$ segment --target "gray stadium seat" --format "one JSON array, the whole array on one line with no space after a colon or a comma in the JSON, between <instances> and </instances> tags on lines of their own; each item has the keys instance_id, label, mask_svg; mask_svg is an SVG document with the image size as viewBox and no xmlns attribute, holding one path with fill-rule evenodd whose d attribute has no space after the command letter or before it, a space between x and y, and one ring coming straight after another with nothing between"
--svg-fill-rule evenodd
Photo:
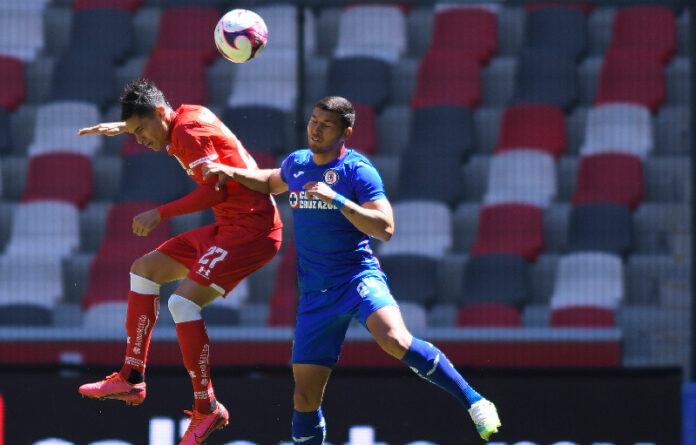
<instances>
[{"instance_id":1,"label":"gray stadium seat","mask_svg":"<svg viewBox=\"0 0 696 445\"><path fill-rule=\"evenodd\" d=\"M428 7L415 7L408 12L406 17L407 33L407 56L414 57L420 59L425 53L430 44L432 32L433 18L434 14L432 9Z\"/></svg>"},{"instance_id":2,"label":"gray stadium seat","mask_svg":"<svg viewBox=\"0 0 696 445\"><path fill-rule=\"evenodd\" d=\"M468 255L461 253L452 253L446 255L440 259L437 270L437 286L436 305L451 305L455 306L459 304L462 290L464 270L469 257Z\"/></svg>"},{"instance_id":3,"label":"gray stadium seat","mask_svg":"<svg viewBox=\"0 0 696 445\"><path fill-rule=\"evenodd\" d=\"M426 147L412 146L402 156L399 174L399 195L401 199L422 199L440 201L452 206L460 200L464 189L460 156L445 154L431 154L421 150Z\"/></svg>"},{"instance_id":4,"label":"gray stadium seat","mask_svg":"<svg viewBox=\"0 0 696 445\"><path fill-rule=\"evenodd\" d=\"M589 54L594 55L603 55L610 45L612 34L612 28L613 18L616 11L615 7L600 6L594 9L588 19L588 40Z\"/></svg>"},{"instance_id":5,"label":"gray stadium seat","mask_svg":"<svg viewBox=\"0 0 696 445\"><path fill-rule=\"evenodd\" d=\"M435 154L450 155L463 162L472 150L474 142L474 128L472 111L465 107L448 105L420 107L412 112L410 123L410 141L415 147L429 154Z\"/></svg>"},{"instance_id":6,"label":"gray stadium seat","mask_svg":"<svg viewBox=\"0 0 696 445\"><path fill-rule=\"evenodd\" d=\"M658 300L660 287L663 282L674 281L689 281L690 266L687 262L676 259L670 255L648 255L634 255L630 256L626 265L626 281L627 293L630 303L635 304L657 304Z\"/></svg>"},{"instance_id":7,"label":"gray stadium seat","mask_svg":"<svg viewBox=\"0 0 696 445\"><path fill-rule=\"evenodd\" d=\"M154 47L156 42L160 19L161 9L157 7L149 7L141 7L133 18L133 23L135 32L134 41L136 54L144 56L148 55Z\"/></svg>"},{"instance_id":8,"label":"gray stadium seat","mask_svg":"<svg viewBox=\"0 0 696 445\"><path fill-rule=\"evenodd\" d=\"M577 67L574 59L556 50L535 49L523 49L520 55L515 77L515 91L513 99L513 103L543 103L557 106L567 111L576 104L578 97Z\"/></svg>"},{"instance_id":9,"label":"gray stadium seat","mask_svg":"<svg viewBox=\"0 0 696 445\"><path fill-rule=\"evenodd\" d=\"M10 140L12 141L11 152L12 155L26 156L28 146L31 142L33 138L36 118L36 106L30 105L22 105L10 115Z\"/></svg>"},{"instance_id":10,"label":"gray stadium seat","mask_svg":"<svg viewBox=\"0 0 696 445\"><path fill-rule=\"evenodd\" d=\"M606 252L625 256L632 250L633 242L633 227L631 213L631 209L623 205L611 203L596 203L577 206L571 209L568 230L568 252Z\"/></svg>"},{"instance_id":11,"label":"gray stadium seat","mask_svg":"<svg viewBox=\"0 0 696 445\"><path fill-rule=\"evenodd\" d=\"M586 28L586 18L584 12L571 8L544 8L527 13L525 22L524 48L551 48L560 50L577 60L583 55L587 47Z\"/></svg>"},{"instance_id":12,"label":"gray stadium seat","mask_svg":"<svg viewBox=\"0 0 696 445\"><path fill-rule=\"evenodd\" d=\"M408 105L415 89L417 75L420 59L418 58L402 58L393 64L391 71L390 93L391 103L398 104Z\"/></svg>"},{"instance_id":13,"label":"gray stadium seat","mask_svg":"<svg viewBox=\"0 0 696 445\"><path fill-rule=\"evenodd\" d=\"M688 155L690 148L690 133L689 112L688 107L680 106L663 106L660 110L656 118L656 154L665 155Z\"/></svg>"},{"instance_id":14,"label":"gray stadium seat","mask_svg":"<svg viewBox=\"0 0 696 445\"><path fill-rule=\"evenodd\" d=\"M586 58L578 67L578 89L579 103L589 105L593 105L597 94L599 82L599 76L602 65L603 57L599 56L592 56Z\"/></svg>"},{"instance_id":15,"label":"gray stadium seat","mask_svg":"<svg viewBox=\"0 0 696 445\"><path fill-rule=\"evenodd\" d=\"M569 203L555 203L547 209L544 214L544 242L545 251L549 253L561 253L567 251L567 232L569 223L570 207Z\"/></svg>"},{"instance_id":16,"label":"gray stadium seat","mask_svg":"<svg viewBox=\"0 0 696 445\"><path fill-rule=\"evenodd\" d=\"M676 204L651 202L642 204L635 212L634 218L635 242L636 252L650 254L662 254L669 252L669 238L670 234L684 232L689 230L691 218L688 204Z\"/></svg>"},{"instance_id":17,"label":"gray stadium seat","mask_svg":"<svg viewBox=\"0 0 696 445\"><path fill-rule=\"evenodd\" d=\"M269 307L268 303L245 303L238 309L239 324L242 326L264 326L267 324L269 313Z\"/></svg>"},{"instance_id":18,"label":"gray stadium seat","mask_svg":"<svg viewBox=\"0 0 696 445\"><path fill-rule=\"evenodd\" d=\"M89 270L90 264L94 256L92 253L77 253L63 260L62 267L62 275L64 302L71 303L81 303L82 296L86 290L89 277Z\"/></svg>"},{"instance_id":19,"label":"gray stadium seat","mask_svg":"<svg viewBox=\"0 0 696 445\"><path fill-rule=\"evenodd\" d=\"M69 7L61 7L52 5L45 8L44 13L44 34L51 37L45 40L44 51L48 54L55 55L62 51L65 47L69 45L71 23L73 19L73 13Z\"/></svg>"},{"instance_id":20,"label":"gray stadium seat","mask_svg":"<svg viewBox=\"0 0 696 445\"><path fill-rule=\"evenodd\" d=\"M677 20L677 56L685 56L689 54L689 26L690 28L688 10L685 10Z\"/></svg>"},{"instance_id":21,"label":"gray stadium seat","mask_svg":"<svg viewBox=\"0 0 696 445\"><path fill-rule=\"evenodd\" d=\"M474 114L474 119L475 129L474 133L475 137L474 152L478 154L492 155L498 140L503 107L482 107L476 110Z\"/></svg>"},{"instance_id":22,"label":"gray stadium seat","mask_svg":"<svg viewBox=\"0 0 696 445\"><path fill-rule=\"evenodd\" d=\"M4 250L6 243L9 238L10 234L10 229L15 208L18 205L16 201L6 201L2 200L4 201L0 201L0 252Z\"/></svg>"},{"instance_id":23,"label":"gray stadium seat","mask_svg":"<svg viewBox=\"0 0 696 445\"><path fill-rule=\"evenodd\" d=\"M111 205L111 201L102 201L96 202L92 201L88 207L80 212L80 246L81 252L88 253L93 253L97 251L104 235L107 214Z\"/></svg>"},{"instance_id":24,"label":"gray stadium seat","mask_svg":"<svg viewBox=\"0 0 696 445\"><path fill-rule=\"evenodd\" d=\"M481 204L477 202L463 202L457 206L453 214L453 250L456 252L469 252L474 243L477 231L478 220Z\"/></svg>"},{"instance_id":25,"label":"gray stadium seat","mask_svg":"<svg viewBox=\"0 0 696 445\"><path fill-rule=\"evenodd\" d=\"M514 93L515 81L515 74L518 63L518 59L514 57L497 57L492 59L488 66L483 68L481 77L482 89L482 104L485 106L504 106L510 101Z\"/></svg>"},{"instance_id":26,"label":"gray stadium seat","mask_svg":"<svg viewBox=\"0 0 696 445\"><path fill-rule=\"evenodd\" d=\"M457 306L453 304L437 304L428 311L427 318L427 325L433 327L450 327L454 326L456 317Z\"/></svg>"},{"instance_id":27,"label":"gray stadium seat","mask_svg":"<svg viewBox=\"0 0 696 445\"><path fill-rule=\"evenodd\" d=\"M9 200L18 201L25 189L27 173L28 161L27 157L15 156L3 157L0 163L2 187L1 188L3 198Z\"/></svg>"},{"instance_id":28,"label":"gray stadium seat","mask_svg":"<svg viewBox=\"0 0 696 445\"><path fill-rule=\"evenodd\" d=\"M411 119L411 108L407 105L396 105L392 106L386 106L382 112L377 117L378 143L378 152L382 154L399 155L405 151L409 141L409 131Z\"/></svg>"},{"instance_id":29,"label":"gray stadium seat","mask_svg":"<svg viewBox=\"0 0 696 445\"><path fill-rule=\"evenodd\" d=\"M463 171L464 181L461 201L474 201L478 202L482 201L487 185L490 162L490 156L484 155L475 155L470 158L468 162L464 166Z\"/></svg>"},{"instance_id":30,"label":"gray stadium seat","mask_svg":"<svg viewBox=\"0 0 696 445\"><path fill-rule=\"evenodd\" d=\"M534 264L530 265L529 272L531 287L531 295L530 304L537 305L544 305L548 306L553 290L560 255L552 254L545 254L539 256L537 260Z\"/></svg>"},{"instance_id":31,"label":"gray stadium seat","mask_svg":"<svg viewBox=\"0 0 696 445\"><path fill-rule=\"evenodd\" d=\"M397 301L405 301L428 305L434 303L436 296L436 282L433 278L436 274L438 261L430 257L408 254L395 254L393 255L380 255L380 262L382 269L387 276L390 289Z\"/></svg>"},{"instance_id":32,"label":"gray stadium seat","mask_svg":"<svg viewBox=\"0 0 696 445\"><path fill-rule=\"evenodd\" d=\"M557 180L558 190L557 200L560 202L569 202L573 193L574 193L576 186L578 163L578 158L574 156L565 156L560 159L557 165L558 182Z\"/></svg>"},{"instance_id":33,"label":"gray stadium seat","mask_svg":"<svg viewBox=\"0 0 696 445\"><path fill-rule=\"evenodd\" d=\"M522 323L524 327L548 327L550 316L550 309L548 305L528 305L523 308L522 315Z\"/></svg>"},{"instance_id":34,"label":"gray stadium seat","mask_svg":"<svg viewBox=\"0 0 696 445\"><path fill-rule=\"evenodd\" d=\"M521 256L496 254L490 255L473 256L469 258L464 271L464 279L460 305L464 305L484 303L502 303L520 308L529 300L531 293L528 265L525 259Z\"/></svg>"},{"instance_id":35,"label":"gray stadium seat","mask_svg":"<svg viewBox=\"0 0 696 445\"><path fill-rule=\"evenodd\" d=\"M663 157L654 157L644 164L645 184L645 201L672 202L686 202L690 181L688 157L684 156L668 156Z\"/></svg>"},{"instance_id":36,"label":"gray stadium seat","mask_svg":"<svg viewBox=\"0 0 696 445\"><path fill-rule=\"evenodd\" d=\"M116 198L118 189L119 181L121 174L122 161L120 157L114 156L97 156L92 160L92 164L94 175L94 193L92 199L97 201L102 200L112 200Z\"/></svg>"},{"instance_id":37,"label":"gray stadium seat","mask_svg":"<svg viewBox=\"0 0 696 445\"><path fill-rule=\"evenodd\" d=\"M584 141L587 116L588 106L579 105L574 108L573 112L566 117L567 141L566 154L575 156L579 154L580 148Z\"/></svg>"},{"instance_id":38,"label":"gray stadium seat","mask_svg":"<svg viewBox=\"0 0 696 445\"><path fill-rule=\"evenodd\" d=\"M675 57L669 65L664 70L665 77L666 97L665 103L669 105L687 105L690 97L690 75L691 71L689 65L688 57Z\"/></svg>"},{"instance_id":39,"label":"gray stadium seat","mask_svg":"<svg viewBox=\"0 0 696 445\"><path fill-rule=\"evenodd\" d=\"M320 10L317 22L317 36L321 36L317 42L317 51L319 55L327 57L331 56L336 45L338 34L339 20L341 13L341 7L325 7Z\"/></svg>"},{"instance_id":40,"label":"gray stadium seat","mask_svg":"<svg viewBox=\"0 0 696 445\"><path fill-rule=\"evenodd\" d=\"M399 193L400 191L398 187L400 162L400 157L396 155L376 155L371 158L372 163L379 172L382 178L385 190L390 200L395 201L399 200Z\"/></svg>"},{"instance_id":41,"label":"gray stadium seat","mask_svg":"<svg viewBox=\"0 0 696 445\"><path fill-rule=\"evenodd\" d=\"M526 14L524 8L515 6L507 5L501 9L497 15L498 29L498 54L501 56L516 56L519 52L523 39L525 18Z\"/></svg>"}]
</instances>

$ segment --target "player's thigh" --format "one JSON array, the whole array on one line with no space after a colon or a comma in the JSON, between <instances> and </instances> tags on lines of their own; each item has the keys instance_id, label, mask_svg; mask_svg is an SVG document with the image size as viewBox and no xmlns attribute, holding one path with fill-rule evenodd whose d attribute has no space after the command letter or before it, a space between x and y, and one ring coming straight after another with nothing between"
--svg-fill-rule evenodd
<instances>
[{"instance_id":1,"label":"player's thigh","mask_svg":"<svg viewBox=\"0 0 696 445\"><path fill-rule=\"evenodd\" d=\"M163 253L158 250L154 250L146 254L134 261L131 267L131 272L137 275L160 284L180 279L186 276L189 271L187 267L171 257Z\"/></svg>"},{"instance_id":2,"label":"player's thigh","mask_svg":"<svg viewBox=\"0 0 696 445\"><path fill-rule=\"evenodd\" d=\"M175 293L195 303L202 308L206 306L222 295L219 290L210 286L200 284L188 278L184 278L177 287Z\"/></svg>"},{"instance_id":3,"label":"player's thigh","mask_svg":"<svg viewBox=\"0 0 696 445\"><path fill-rule=\"evenodd\" d=\"M301 411L305 411L316 410L322 401L326 385L331 373L331 368L319 365L311 364L292 364L293 376L295 381L294 400L295 408Z\"/></svg>"},{"instance_id":4,"label":"player's thigh","mask_svg":"<svg viewBox=\"0 0 696 445\"><path fill-rule=\"evenodd\" d=\"M405 325L400 311L397 306L384 306L371 314L366 321L366 325L369 330L381 348L396 358L402 358L410 346L412 340L412 336Z\"/></svg>"}]
</instances>

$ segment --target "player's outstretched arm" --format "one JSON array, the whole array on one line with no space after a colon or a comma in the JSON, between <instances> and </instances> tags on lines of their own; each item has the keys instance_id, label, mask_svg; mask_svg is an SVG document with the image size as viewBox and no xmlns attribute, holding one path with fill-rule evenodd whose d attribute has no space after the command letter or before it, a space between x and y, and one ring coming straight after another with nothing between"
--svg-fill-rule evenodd
<instances>
[{"instance_id":1,"label":"player's outstretched arm","mask_svg":"<svg viewBox=\"0 0 696 445\"><path fill-rule=\"evenodd\" d=\"M79 136L91 134L100 135L113 136L121 134L127 131L125 122L109 122L107 123L100 123L91 127L86 127L79 130L78 133Z\"/></svg>"},{"instance_id":2,"label":"player's outstretched arm","mask_svg":"<svg viewBox=\"0 0 696 445\"><path fill-rule=\"evenodd\" d=\"M260 170L244 169L211 162L203 164L202 169L205 179L212 175L218 175L218 181L216 185L216 190L231 180L235 180L249 189L266 194L278 194L289 190L287 185L280 176L280 169L264 169Z\"/></svg>"}]
</instances>

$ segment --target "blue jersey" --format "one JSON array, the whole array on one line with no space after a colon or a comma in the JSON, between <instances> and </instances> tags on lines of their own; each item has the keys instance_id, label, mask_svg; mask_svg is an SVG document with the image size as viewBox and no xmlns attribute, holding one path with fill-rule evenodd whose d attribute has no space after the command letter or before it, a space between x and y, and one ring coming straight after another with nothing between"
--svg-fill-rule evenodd
<instances>
[{"instance_id":1,"label":"blue jersey","mask_svg":"<svg viewBox=\"0 0 696 445\"><path fill-rule=\"evenodd\" d=\"M314 181L327 183L336 192L361 205L366 202L386 198L381 177L373 165L366 157L352 149L346 149L343 156L327 164L317 165L313 162L311 149L304 149L293 152L282 162L280 175L289 188L288 200L293 214L293 229L295 246L298 258L298 277L302 292L322 290L346 283L363 273L379 270L379 264L371 249L369 237L360 231L333 204L326 204L318 199L308 199L303 187L308 182Z\"/></svg>"}]
</instances>

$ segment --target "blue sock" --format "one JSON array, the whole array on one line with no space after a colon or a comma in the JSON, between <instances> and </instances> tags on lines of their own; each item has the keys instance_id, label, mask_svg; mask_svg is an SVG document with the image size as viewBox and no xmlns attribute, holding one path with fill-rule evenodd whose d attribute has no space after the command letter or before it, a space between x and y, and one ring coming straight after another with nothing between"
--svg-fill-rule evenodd
<instances>
[{"instance_id":1,"label":"blue sock","mask_svg":"<svg viewBox=\"0 0 696 445\"><path fill-rule=\"evenodd\" d=\"M319 445L323 444L326 434L325 420L320 406L317 411L311 412L302 412L294 411L292 422L292 438L295 445Z\"/></svg>"},{"instance_id":2,"label":"blue sock","mask_svg":"<svg viewBox=\"0 0 696 445\"><path fill-rule=\"evenodd\" d=\"M447 391L460 401L467 409L474 403L482 399L482 396L472 389L460 374L453 366L447 357L436 347L430 343L417 338L413 337L411 345L402 360L418 375L423 378Z\"/></svg>"}]
</instances>

